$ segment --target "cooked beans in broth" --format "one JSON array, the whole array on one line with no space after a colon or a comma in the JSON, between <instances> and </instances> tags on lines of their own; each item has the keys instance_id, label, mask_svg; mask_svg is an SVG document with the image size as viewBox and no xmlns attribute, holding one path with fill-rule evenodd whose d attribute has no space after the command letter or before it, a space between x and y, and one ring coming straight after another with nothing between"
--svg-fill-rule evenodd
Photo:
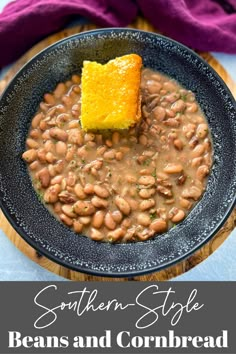
<instances>
[{"instance_id":1,"label":"cooked beans in broth","mask_svg":"<svg viewBox=\"0 0 236 354\"><path fill-rule=\"evenodd\" d=\"M58 219L76 232L86 235L93 240L115 242L143 241L166 231L184 219L203 193L212 163L212 149L209 128L193 93L183 88L175 81L164 75L149 69L143 69L141 84L142 106L142 119L138 125L124 131L104 131L84 132L80 125L80 102L81 92L79 76L73 75L70 81L58 84L54 92L45 94L37 114L33 118L26 142L27 148L22 157L28 164L34 187L39 197Z\"/></svg>"}]
</instances>

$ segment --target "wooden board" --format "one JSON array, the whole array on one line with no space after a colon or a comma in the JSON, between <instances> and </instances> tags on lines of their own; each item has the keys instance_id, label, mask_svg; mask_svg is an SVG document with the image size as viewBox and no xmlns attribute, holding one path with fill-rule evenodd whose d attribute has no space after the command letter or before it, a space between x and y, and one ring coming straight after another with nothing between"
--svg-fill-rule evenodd
<instances>
[{"instance_id":1,"label":"wooden board","mask_svg":"<svg viewBox=\"0 0 236 354\"><path fill-rule=\"evenodd\" d=\"M73 271L70 270L55 263L45 257L40 255L20 237L10 225L1 211L0 212L0 227L18 249L35 262L54 273L69 279L79 281L93 281L97 280L104 281L125 281L129 280L146 281L168 280L187 271L195 266L205 259L217 249L233 230L236 223L236 210L234 210L225 224L213 239L193 255L184 261L179 263L176 265L156 273L127 279L128 278L106 278L88 275ZM76 33L97 28L95 25L84 25L66 29L45 39L36 45L14 64L1 81L0 79L0 94L3 91L7 84L21 67L30 59L40 51L46 47L63 38ZM236 85L229 75L217 60L210 53L199 53L218 73L226 83L236 98ZM130 27L136 28L149 31L156 32L152 26L142 18L138 18Z\"/></svg>"}]
</instances>

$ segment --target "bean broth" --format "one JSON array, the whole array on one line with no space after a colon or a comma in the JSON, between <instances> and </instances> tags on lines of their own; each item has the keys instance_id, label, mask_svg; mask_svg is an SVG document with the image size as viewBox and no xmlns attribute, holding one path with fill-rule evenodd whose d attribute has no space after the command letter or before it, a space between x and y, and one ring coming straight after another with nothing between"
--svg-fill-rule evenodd
<instances>
[{"instance_id":1,"label":"bean broth","mask_svg":"<svg viewBox=\"0 0 236 354\"><path fill-rule=\"evenodd\" d=\"M54 92L45 94L37 114L34 116L26 143L27 148L22 156L28 164L33 185L40 199L57 218L76 232L84 234L94 240L114 242L142 241L164 232L184 219L205 190L207 178L212 164L212 149L209 128L193 93L183 88L175 81L164 75L149 69L143 69L141 84L142 108L142 118L139 124L129 130L84 132L80 125L80 102L81 92L79 76L73 75L70 81L58 84Z\"/></svg>"}]
</instances>

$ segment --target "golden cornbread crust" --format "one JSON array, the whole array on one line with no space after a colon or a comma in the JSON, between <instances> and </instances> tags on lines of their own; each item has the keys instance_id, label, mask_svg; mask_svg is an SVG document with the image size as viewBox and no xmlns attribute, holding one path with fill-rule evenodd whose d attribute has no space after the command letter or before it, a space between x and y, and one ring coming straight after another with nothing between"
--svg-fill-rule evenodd
<instances>
[{"instance_id":1,"label":"golden cornbread crust","mask_svg":"<svg viewBox=\"0 0 236 354\"><path fill-rule=\"evenodd\" d=\"M140 86L141 76L142 58L135 54L130 54L109 61L107 64L103 65L96 62L84 61L83 65L81 82L82 90L81 113L81 122L83 130L106 129L125 129L135 124L141 118L140 99Z\"/></svg>"}]
</instances>

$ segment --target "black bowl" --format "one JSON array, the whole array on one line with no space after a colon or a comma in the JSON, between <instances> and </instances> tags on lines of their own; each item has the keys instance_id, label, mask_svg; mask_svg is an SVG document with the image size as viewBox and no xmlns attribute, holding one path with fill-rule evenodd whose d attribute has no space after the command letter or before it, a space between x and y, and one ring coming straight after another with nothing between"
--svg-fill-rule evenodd
<instances>
[{"instance_id":1,"label":"black bowl","mask_svg":"<svg viewBox=\"0 0 236 354\"><path fill-rule=\"evenodd\" d=\"M230 213L235 203L236 179L236 119L235 102L227 87L211 67L192 51L177 42L156 34L130 29L102 29L75 35L58 42L41 52L22 68L6 89L0 101L0 190L1 208L16 231L34 248L52 260L74 270L97 275L117 277L138 275L156 271L173 264L190 255L215 235ZM214 150L214 164L207 185L207 189L202 198L184 221L168 232L145 242L122 244L99 243L78 235L57 221L38 200L27 171L27 166L21 158L31 120L45 92L52 91L58 82L68 80L73 73L80 73L83 60L94 60L103 63L111 59L129 53L138 53L143 59L144 65L159 71L170 76L194 92L211 128Z\"/></svg>"}]
</instances>

